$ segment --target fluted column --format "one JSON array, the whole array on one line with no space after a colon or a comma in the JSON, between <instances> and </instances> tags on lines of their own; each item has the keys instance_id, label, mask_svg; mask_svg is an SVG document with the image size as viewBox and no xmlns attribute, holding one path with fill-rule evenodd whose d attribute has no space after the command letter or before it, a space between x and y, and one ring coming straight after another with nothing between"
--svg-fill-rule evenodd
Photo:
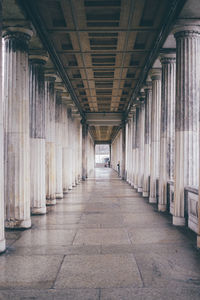
<instances>
[{"instance_id":1,"label":"fluted column","mask_svg":"<svg viewBox=\"0 0 200 300\"><path fill-rule=\"evenodd\" d=\"M137 189L138 189L138 179L139 163L139 111L140 111L139 107L136 108L135 123L135 166L134 170L135 168L134 183L134 188Z\"/></svg>"},{"instance_id":2,"label":"fluted column","mask_svg":"<svg viewBox=\"0 0 200 300\"><path fill-rule=\"evenodd\" d=\"M68 123L67 108L67 104L65 103L65 99L62 95L63 102L62 100L62 170L63 168L62 176L63 188L63 192L64 194L68 193L69 183L69 154L68 131Z\"/></svg>"},{"instance_id":3,"label":"fluted column","mask_svg":"<svg viewBox=\"0 0 200 300\"><path fill-rule=\"evenodd\" d=\"M139 157L138 174L138 192L142 192L143 191L143 187L144 169L144 135L145 117L145 108L144 103L143 101L140 105L140 109L139 114L140 114L139 121ZM144 95L143 96L144 98Z\"/></svg>"},{"instance_id":4,"label":"fluted column","mask_svg":"<svg viewBox=\"0 0 200 300\"><path fill-rule=\"evenodd\" d=\"M167 180L173 180L174 176L174 153L175 131L175 93L176 71L176 54L161 54L162 74L162 84L161 93L162 97L161 106L161 126L160 149L160 165L159 188L159 196L158 211L165 211L167 204Z\"/></svg>"},{"instance_id":5,"label":"fluted column","mask_svg":"<svg viewBox=\"0 0 200 300\"><path fill-rule=\"evenodd\" d=\"M144 137L145 135L144 144L144 170L143 189L143 197L149 197L150 188L149 183L150 172L151 146L151 115L152 95L152 83L150 82L146 82L145 91L145 130Z\"/></svg>"},{"instance_id":6,"label":"fluted column","mask_svg":"<svg viewBox=\"0 0 200 300\"><path fill-rule=\"evenodd\" d=\"M73 144L72 138L73 139L72 127L72 123L71 114L72 114L71 109L69 106L67 110L68 122L68 183L69 181L68 189L71 190L72 190L72 178L73 170L72 172L73 164L73 156L72 152Z\"/></svg>"},{"instance_id":7,"label":"fluted column","mask_svg":"<svg viewBox=\"0 0 200 300\"><path fill-rule=\"evenodd\" d=\"M85 121L82 120L82 179L85 180L86 180L87 176L87 150L88 146L87 148L88 131L88 126L85 122Z\"/></svg>"},{"instance_id":8,"label":"fluted column","mask_svg":"<svg viewBox=\"0 0 200 300\"><path fill-rule=\"evenodd\" d=\"M185 224L184 209L184 186L198 186L199 154L199 90L200 86L199 82L200 76L199 68L200 64L200 26L177 26L175 30L176 48L176 102L175 125L175 181L174 204L174 209L173 224L181 226Z\"/></svg>"},{"instance_id":9,"label":"fluted column","mask_svg":"<svg viewBox=\"0 0 200 300\"><path fill-rule=\"evenodd\" d=\"M30 150L29 127L29 77L28 54L28 43L32 34L31 30L20 27L8 27L3 34L4 38L4 92L5 114L5 187L6 217L6 227L11 228L27 228L31 227L30 208Z\"/></svg>"},{"instance_id":10,"label":"fluted column","mask_svg":"<svg viewBox=\"0 0 200 300\"><path fill-rule=\"evenodd\" d=\"M2 30L1 32L2 24L2 1L0 0L0 253L4 251L6 247L5 242L5 233L4 226L5 228L4 221L4 152L4 134L3 113L3 109L2 88Z\"/></svg>"},{"instance_id":11,"label":"fluted column","mask_svg":"<svg viewBox=\"0 0 200 300\"><path fill-rule=\"evenodd\" d=\"M30 107L29 105L30 113L30 156L31 154L30 166L31 170L30 175L31 184L30 186L31 206L31 210L32 214L46 214L46 202L45 179L45 104L44 81L44 65L47 59L47 56L41 55L30 55L29 58L30 80Z\"/></svg>"},{"instance_id":12,"label":"fluted column","mask_svg":"<svg viewBox=\"0 0 200 300\"><path fill-rule=\"evenodd\" d=\"M55 117L55 155L56 175L56 198L58 199L62 199L63 197L63 159L62 154L63 156L62 141L62 133L63 135L62 126L62 101L61 92L57 90L56 94L56 98Z\"/></svg>"},{"instance_id":13,"label":"fluted column","mask_svg":"<svg viewBox=\"0 0 200 300\"><path fill-rule=\"evenodd\" d=\"M156 180L159 176L159 171L160 149L160 129L161 107L161 70L159 69L152 69L151 73L152 85L152 108L151 115L152 113L151 121L152 119L151 126L151 154L150 171L151 169L150 178L150 193L149 202L152 203L156 203Z\"/></svg>"},{"instance_id":14,"label":"fluted column","mask_svg":"<svg viewBox=\"0 0 200 300\"><path fill-rule=\"evenodd\" d=\"M55 92L54 85L55 77L50 75L46 75L45 80L45 95L46 117L46 204L49 205L55 205L56 203L56 177L55 154Z\"/></svg>"},{"instance_id":15,"label":"fluted column","mask_svg":"<svg viewBox=\"0 0 200 300\"><path fill-rule=\"evenodd\" d=\"M126 154L125 150L126 142L126 125L124 121L122 124L122 152L121 167L120 165L121 169L121 176L122 180L125 180L125 166Z\"/></svg>"},{"instance_id":16,"label":"fluted column","mask_svg":"<svg viewBox=\"0 0 200 300\"><path fill-rule=\"evenodd\" d=\"M133 111L132 122L132 173L131 186L134 187L135 173L135 163L136 165L135 156L135 144L136 128L136 110L135 107Z\"/></svg>"}]
</instances>

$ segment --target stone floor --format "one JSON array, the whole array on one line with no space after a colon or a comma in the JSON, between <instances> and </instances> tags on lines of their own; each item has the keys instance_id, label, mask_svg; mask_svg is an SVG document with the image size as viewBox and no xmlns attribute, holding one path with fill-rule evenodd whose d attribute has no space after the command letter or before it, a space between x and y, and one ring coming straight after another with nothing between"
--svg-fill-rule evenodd
<instances>
[{"instance_id":1,"label":"stone floor","mask_svg":"<svg viewBox=\"0 0 200 300\"><path fill-rule=\"evenodd\" d=\"M102 168L96 170L94 176L73 189L63 200L59 200L56 206L48 208L48 216L36 216L32 218L33 225L31 230L21 231L6 231L8 251L0 256L0 299L44 299L97 300L119 300L139 299L143 300L180 299L200 299L200 254L195 248L195 236L189 231L172 227L170 216L160 213L126 183L118 179L114 171Z\"/></svg>"}]
</instances>

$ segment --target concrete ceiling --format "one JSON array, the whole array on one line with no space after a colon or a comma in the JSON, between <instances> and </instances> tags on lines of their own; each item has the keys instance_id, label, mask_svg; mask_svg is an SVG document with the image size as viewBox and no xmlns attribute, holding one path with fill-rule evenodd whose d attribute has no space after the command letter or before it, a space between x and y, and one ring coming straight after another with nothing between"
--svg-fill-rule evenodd
<instances>
[{"instance_id":1,"label":"concrete ceiling","mask_svg":"<svg viewBox=\"0 0 200 300\"><path fill-rule=\"evenodd\" d=\"M47 66L49 72L57 69L72 98L83 117L87 113L117 113L126 114L134 101L134 97L151 64L156 53L162 43L161 34L166 36L167 26L177 14L180 9L180 3L184 4L185 1L177 0L96 0L20 0L16 1L21 6L36 29L38 35L32 43L32 48L36 48L38 36L43 45L48 51L52 60ZM114 124L108 124L105 119L105 124L91 124L91 132L95 140L110 140L120 125ZM12 5L13 15L21 13L13 9L13 0L6 0L5 6ZM7 18L11 17L7 10Z\"/></svg>"}]
</instances>

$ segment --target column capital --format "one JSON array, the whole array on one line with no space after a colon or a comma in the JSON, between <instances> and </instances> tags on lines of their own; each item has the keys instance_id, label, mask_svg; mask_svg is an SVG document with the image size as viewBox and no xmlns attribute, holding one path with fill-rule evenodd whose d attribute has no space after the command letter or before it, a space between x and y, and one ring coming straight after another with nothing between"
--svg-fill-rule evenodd
<instances>
[{"instance_id":1,"label":"column capital","mask_svg":"<svg viewBox=\"0 0 200 300\"><path fill-rule=\"evenodd\" d=\"M144 87L145 92L148 90L152 90L152 81L146 81Z\"/></svg>"},{"instance_id":2,"label":"column capital","mask_svg":"<svg viewBox=\"0 0 200 300\"><path fill-rule=\"evenodd\" d=\"M55 82L58 77L55 73L45 73L45 81Z\"/></svg>"},{"instance_id":3,"label":"column capital","mask_svg":"<svg viewBox=\"0 0 200 300\"><path fill-rule=\"evenodd\" d=\"M173 53L161 53L160 56L160 60L161 64L166 64L175 63L176 61L176 54L175 52Z\"/></svg>"},{"instance_id":4,"label":"column capital","mask_svg":"<svg viewBox=\"0 0 200 300\"><path fill-rule=\"evenodd\" d=\"M35 64L33 63L38 64L44 64L42 65L46 64L47 60L48 62L48 53L43 51L38 52L32 51L30 51L29 54L29 59L30 63Z\"/></svg>"},{"instance_id":5,"label":"column capital","mask_svg":"<svg viewBox=\"0 0 200 300\"><path fill-rule=\"evenodd\" d=\"M6 40L12 41L10 44L10 50L11 48L13 52L20 51L27 53L28 53L28 43L31 38L33 34L33 32L30 28L20 27L11 27L7 26L9 27L4 27L2 37Z\"/></svg>"},{"instance_id":6,"label":"column capital","mask_svg":"<svg viewBox=\"0 0 200 300\"><path fill-rule=\"evenodd\" d=\"M161 80L161 69L159 68L152 68L150 72L150 74L152 81L157 80Z\"/></svg>"},{"instance_id":7,"label":"column capital","mask_svg":"<svg viewBox=\"0 0 200 300\"><path fill-rule=\"evenodd\" d=\"M174 26L174 27L172 31L176 40L177 38L194 37L199 37L200 35L200 21L198 20L189 19L185 19L183 20L179 20Z\"/></svg>"}]
</instances>

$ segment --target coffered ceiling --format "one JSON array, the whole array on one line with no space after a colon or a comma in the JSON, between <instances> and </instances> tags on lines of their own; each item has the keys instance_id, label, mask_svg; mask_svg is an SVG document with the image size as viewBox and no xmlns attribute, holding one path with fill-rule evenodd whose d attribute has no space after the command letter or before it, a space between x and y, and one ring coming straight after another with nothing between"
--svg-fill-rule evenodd
<instances>
[{"instance_id":1,"label":"coffered ceiling","mask_svg":"<svg viewBox=\"0 0 200 300\"><path fill-rule=\"evenodd\" d=\"M161 44L162 40L160 35L166 34L169 18L174 18L178 10L178 4L185 1L172 0L53 0L17 0L33 23L44 45L49 51L52 59L61 73L61 77L67 85L69 92L83 115L88 112L127 112L130 107L130 102L134 100L134 95L146 73L153 59L154 52ZM91 131L95 140L104 139L109 140L116 130L116 126L92 126ZM49 65L49 71L53 68Z\"/></svg>"}]
</instances>

